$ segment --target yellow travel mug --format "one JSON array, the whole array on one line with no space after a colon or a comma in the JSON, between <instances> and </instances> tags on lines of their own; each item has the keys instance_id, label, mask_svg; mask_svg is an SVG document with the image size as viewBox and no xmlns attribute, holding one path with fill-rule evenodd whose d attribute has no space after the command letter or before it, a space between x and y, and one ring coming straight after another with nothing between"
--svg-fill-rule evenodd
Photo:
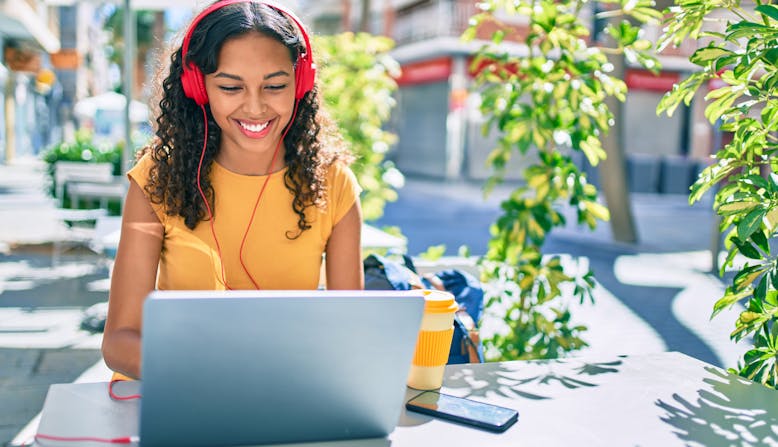
<instances>
[{"instance_id":1,"label":"yellow travel mug","mask_svg":"<svg viewBox=\"0 0 778 447\"><path fill-rule=\"evenodd\" d=\"M453 295L448 292L436 290L425 290L425 307L415 353L410 370L407 385L412 388L420 390L429 390L441 388L443 379L444 369L447 362L454 331L453 325L455 313L458 307Z\"/></svg>"}]
</instances>

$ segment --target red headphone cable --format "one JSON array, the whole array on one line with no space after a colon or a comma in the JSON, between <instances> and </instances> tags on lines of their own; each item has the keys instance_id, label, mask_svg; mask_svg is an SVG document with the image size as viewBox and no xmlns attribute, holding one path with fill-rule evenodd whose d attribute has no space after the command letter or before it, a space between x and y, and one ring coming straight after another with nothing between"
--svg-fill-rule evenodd
<instances>
[{"instance_id":1,"label":"red headphone cable","mask_svg":"<svg viewBox=\"0 0 778 447\"><path fill-rule=\"evenodd\" d=\"M230 288L226 281L224 266L222 259L220 246L215 233L213 222L213 215L208 201L201 187L201 169L206 149L208 138L208 125L207 114L204 105L200 105L201 109L203 113L205 129L204 136L203 145L198 165L196 183L199 192L202 198L209 216L210 226L211 232L214 239L221 264L221 270L222 282L229 291Z\"/></svg>"},{"instance_id":2,"label":"red headphone cable","mask_svg":"<svg viewBox=\"0 0 778 447\"><path fill-rule=\"evenodd\" d=\"M244 262L243 255L243 249L257 210L262 196L271 176L277 155L282 144L296 117L299 100L295 100L295 102L292 116L281 137L274 152L271 162L268 174L259 193L251 214L250 219L243 237L239 251L239 258L241 265L257 290L260 290L259 286L252 276Z\"/></svg>"},{"instance_id":3,"label":"red headphone cable","mask_svg":"<svg viewBox=\"0 0 778 447\"><path fill-rule=\"evenodd\" d=\"M34 441L45 440L67 442L94 442L110 444L130 444L139 442L140 438L137 436L130 436L114 438L84 437L68 437L40 434L36 434L34 437Z\"/></svg>"},{"instance_id":4,"label":"red headphone cable","mask_svg":"<svg viewBox=\"0 0 778 447\"><path fill-rule=\"evenodd\" d=\"M219 248L219 239L216 238L216 232L213 227L213 214L211 211L211 206L206 198L202 187L200 187L200 169L203 165L203 158L205 158L205 149L208 142L208 116L205 112L205 106L201 104L200 108L203 112L203 123L205 123L205 136L203 139L203 149L200 155L200 161L197 165L197 189L200 193L200 197L202 197L205 204L205 208L208 212L208 218L211 223L211 234L216 244L216 251L219 255L219 262L222 258L222 251L220 246ZM231 288L227 284L227 280L224 275L224 262L221 263L222 273L222 282L227 289Z\"/></svg>"},{"instance_id":5,"label":"red headphone cable","mask_svg":"<svg viewBox=\"0 0 778 447\"><path fill-rule=\"evenodd\" d=\"M138 399L142 397L140 394L136 394L123 396L115 394L113 390L114 385L119 382L128 381L123 379L112 379L109 383L108 388L108 392L110 397L114 400L122 401Z\"/></svg>"},{"instance_id":6,"label":"red headphone cable","mask_svg":"<svg viewBox=\"0 0 778 447\"><path fill-rule=\"evenodd\" d=\"M281 137L274 151L268 172L253 207L249 222L243 236L239 251L239 259L243 269L256 289L259 290L260 286L251 274L246 265L243 258L243 250L249 232L262 196L273 173L273 169L280 148L296 117L299 102L296 98L292 116ZM208 213L211 233L215 243L221 266L221 270L222 282L227 290L233 290L227 283L223 258L219 242L215 232L214 217L209 204L201 187L201 169L207 145L208 137L208 125L207 114L204 105L200 105L204 118L205 132L203 144L197 172L197 188L205 204Z\"/></svg>"},{"instance_id":7,"label":"red headphone cable","mask_svg":"<svg viewBox=\"0 0 778 447\"><path fill-rule=\"evenodd\" d=\"M85 437L75 437L57 436L38 433L34 435L33 442L41 440L68 442L94 442L110 444L128 444L140 441L138 436L129 436L113 438ZM109 396L114 400L121 401L135 400L141 398L141 394L136 394L123 396L115 394L113 390L113 387L116 383L126 381L122 379L114 379L109 382L108 389ZM22 445L28 445L27 443Z\"/></svg>"}]
</instances>

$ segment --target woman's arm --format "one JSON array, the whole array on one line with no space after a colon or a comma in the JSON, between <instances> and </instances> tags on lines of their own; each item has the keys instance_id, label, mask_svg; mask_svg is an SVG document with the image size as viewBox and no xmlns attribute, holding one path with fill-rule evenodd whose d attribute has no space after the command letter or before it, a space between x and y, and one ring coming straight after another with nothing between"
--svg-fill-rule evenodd
<instances>
[{"instance_id":1,"label":"woman's arm","mask_svg":"<svg viewBox=\"0 0 778 447\"><path fill-rule=\"evenodd\" d=\"M364 276L362 264L361 243L361 230L362 224L361 209L358 198L354 204L340 221L335 226L327 243L326 252L326 265L327 289L338 290L360 290L364 288Z\"/></svg>"},{"instance_id":2,"label":"woman's arm","mask_svg":"<svg viewBox=\"0 0 778 447\"><path fill-rule=\"evenodd\" d=\"M109 300L109 307L102 345L103 357L108 367L129 377L139 378L141 359L141 336L142 306L145 298L155 287L158 266L164 233L164 229L147 198L137 183L131 180L123 212L121 236L113 269Z\"/></svg>"}]
</instances>

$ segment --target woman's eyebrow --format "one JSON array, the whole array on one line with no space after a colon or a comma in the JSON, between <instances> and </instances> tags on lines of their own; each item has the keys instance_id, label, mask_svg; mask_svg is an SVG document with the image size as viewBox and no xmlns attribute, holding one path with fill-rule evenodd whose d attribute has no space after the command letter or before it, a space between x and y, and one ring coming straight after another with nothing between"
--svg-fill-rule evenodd
<instances>
[{"instance_id":1,"label":"woman's eyebrow","mask_svg":"<svg viewBox=\"0 0 778 447\"><path fill-rule=\"evenodd\" d=\"M284 76L289 76L291 75L287 72L282 70L280 70L269 74L265 76L264 77L265 80L275 77Z\"/></svg>"},{"instance_id":2,"label":"woman's eyebrow","mask_svg":"<svg viewBox=\"0 0 778 447\"><path fill-rule=\"evenodd\" d=\"M220 72L213 76L216 78L226 78L238 81L242 81L242 78L240 76L223 72ZM267 80L275 77L284 76L291 76L288 72L281 70L265 75L263 79Z\"/></svg>"}]
</instances>

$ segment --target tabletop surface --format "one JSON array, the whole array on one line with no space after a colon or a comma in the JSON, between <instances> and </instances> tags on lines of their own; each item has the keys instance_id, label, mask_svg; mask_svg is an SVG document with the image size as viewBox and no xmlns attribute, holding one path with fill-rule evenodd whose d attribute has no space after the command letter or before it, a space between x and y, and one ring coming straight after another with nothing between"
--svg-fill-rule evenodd
<instances>
[{"instance_id":1,"label":"tabletop surface","mask_svg":"<svg viewBox=\"0 0 778 447\"><path fill-rule=\"evenodd\" d=\"M388 438L307 444L299 444L309 446L518 446L654 446L778 445L778 392L728 373L721 369L676 352L649 355L456 365L448 365L442 392L512 408L519 411L519 422L500 435L403 410L397 427ZM114 402L107 395L105 383L51 385L43 408L39 433L62 436L118 437L138 434L138 401ZM138 382L118 384L126 389L115 388L117 392L132 392L138 388ZM45 446L70 445L74 444L45 441ZM406 401L420 392L408 389ZM102 444L80 443L85 446Z\"/></svg>"}]
</instances>

